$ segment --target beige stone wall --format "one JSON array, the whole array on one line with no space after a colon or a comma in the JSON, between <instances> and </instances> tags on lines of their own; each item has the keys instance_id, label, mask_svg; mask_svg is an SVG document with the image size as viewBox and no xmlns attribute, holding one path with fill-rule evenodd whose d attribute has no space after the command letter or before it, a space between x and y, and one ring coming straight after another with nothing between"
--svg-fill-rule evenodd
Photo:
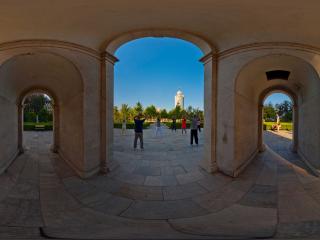
<instances>
[{"instance_id":1,"label":"beige stone wall","mask_svg":"<svg viewBox=\"0 0 320 240\"><path fill-rule=\"evenodd\" d=\"M275 86L284 87L297 96L299 107L298 120L299 126L298 137L297 141L300 153L305 155L306 160L311 162L315 166L319 166L319 155L320 151L316 148L320 142L319 134L318 130L314 131L307 130L308 126L313 125L320 120L319 116L320 110L316 108L319 101L320 89L318 74L316 72L319 65L319 60L316 54L290 49L284 49L275 47L270 49L253 49L250 51L242 51L220 58L218 73L218 112L217 141L217 158L219 169L227 174L235 176L241 172L250 161L253 155L257 153L259 148L258 114L259 104L259 99L264 91ZM279 69L290 70L291 74L289 81L276 80L272 81L267 81L265 75L266 71Z\"/></svg>"},{"instance_id":2,"label":"beige stone wall","mask_svg":"<svg viewBox=\"0 0 320 240\"><path fill-rule=\"evenodd\" d=\"M0 138L1 139L0 144L0 174L5 170L18 153L18 135L17 130L18 132L17 123L17 107L15 103L0 94Z\"/></svg>"}]
</instances>

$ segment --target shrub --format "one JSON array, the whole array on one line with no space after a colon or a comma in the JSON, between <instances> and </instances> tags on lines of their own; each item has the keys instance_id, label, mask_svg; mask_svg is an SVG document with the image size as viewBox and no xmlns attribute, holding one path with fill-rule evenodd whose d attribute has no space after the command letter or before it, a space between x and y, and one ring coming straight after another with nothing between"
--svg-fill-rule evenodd
<instances>
[{"instance_id":1,"label":"shrub","mask_svg":"<svg viewBox=\"0 0 320 240\"><path fill-rule=\"evenodd\" d=\"M286 130L291 131L293 130L293 126L292 122L281 122L281 124L280 122L281 126L280 130ZM263 125L263 130L271 130L272 125L277 124L274 122L264 122Z\"/></svg>"},{"instance_id":2,"label":"shrub","mask_svg":"<svg viewBox=\"0 0 320 240\"><path fill-rule=\"evenodd\" d=\"M134 129L134 123L132 122L126 124L126 129ZM122 127L122 123L114 123L114 128L121 129ZM150 122L146 122L143 124L143 128L145 129L149 128L151 123Z\"/></svg>"},{"instance_id":3,"label":"shrub","mask_svg":"<svg viewBox=\"0 0 320 240\"><path fill-rule=\"evenodd\" d=\"M172 122L162 122L169 128L171 128L172 124ZM182 123L180 122L176 122L176 125L177 129L181 129ZM188 130L190 127L190 122L186 122L188 123L186 125ZM203 128L203 123L201 123L201 128Z\"/></svg>"}]
</instances>

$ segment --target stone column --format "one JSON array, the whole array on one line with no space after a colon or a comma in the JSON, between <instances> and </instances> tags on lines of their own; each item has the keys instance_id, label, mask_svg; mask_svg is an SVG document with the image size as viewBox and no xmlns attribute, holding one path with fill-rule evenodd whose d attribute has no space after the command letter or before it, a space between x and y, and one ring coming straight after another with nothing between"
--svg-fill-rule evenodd
<instances>
[{"instance_id":1,"label":"stone column","mask_svg":"<svg viewBox=\"0 0 320 240\"><path fill-rule=\"evenodd\" d=\"M258 146L258 151L261 152L265 151L265 147L263 141L263 119L262 121L263 117L263 104L259 103L258 110L258 144L257 148Z\"/></svg>"},{"instance_id":2,"label":"stone column","mask_svg":"<svg viewBox=\"0 0 320 240\"><path fill-rule=\"evenodd\" d=\"M53 103L53 112L54 110L53 119L54 117L53 126L53 144L52 151L56 153L58 152L59 148L59 132L60 130L59 111L58 105L55 103Z\"/></svg>"},{"instance_id":3,"label":"stone column","mask_svg":"<svg viewBox=\"0 0 320 240\"><path fill-rule=\"evenodd\" d=\"M106 52L104 52L101 57L101 173L105 174L110 171L110 167L112 159L113 147L113 117L114 95L114 64L118 61L116 57Z\"/></svg>"},{"instance_id":4,"label":"stone column","mask_svg":"<svg viewBox=\"0 0 320 240\"><path fill-rule=\"evenodd\" d=\"M200 166L210 173L212 173L218 170L216 159L216 131L217 121L216 117L217 103L217 57L211 53L205 56L200 60L204 65L204 159L200 162Z\"/></svg>"},{"instance_id":5,"label":"stone column","mask_svg":"<svg viewBox=\"0 0 320 240\"><path fill-rule=\"evenodd\" d=\"M292 151L295 152L299 151L298 150L298 131L299 131L298 127L299 125L298 108L296 104L297 103L294 103L293 108L293 139Z\"/></svg>"},{"instance_id":6,"label":"stone column","mask_svg":"<svg viewBox=\"0 0 320 240\"><path fill-rule=\"evenodd\" d=\"M23 143L23 112L24 108L23 104L19 103L17 104L18 110L18 147L19 153L23 153L24 152Z\"/></svg>"}]
</instances>

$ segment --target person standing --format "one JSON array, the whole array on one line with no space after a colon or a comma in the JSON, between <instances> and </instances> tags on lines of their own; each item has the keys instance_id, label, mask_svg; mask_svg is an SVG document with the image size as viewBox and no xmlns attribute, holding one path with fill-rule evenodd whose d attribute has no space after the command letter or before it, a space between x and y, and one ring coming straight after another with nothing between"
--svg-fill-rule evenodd
<instances>
[{"instance_id":1,"label":"person standing","mask_svg":"<svg viewBox=\"0 0 320 240\"><path fill-rule=\"evenodd\" d=\"M126 121L125 117L122 121L122 135L125 135L126 133Z\"/></svg>"},{"instance_id":2,"label":"person standing","mask_svg":"<svg viewBox=\"0 0 320 240\"><path fill-rule=\"evenodd\" d=\"M145 118L142 118L142 114L140 114L134 118L135 128L134 127L135 132L134 145L134 150L136 150L137 146L137 142L139 138L140 141L140 149L142 150L144 149L143 144L143 124L145 120Z\"/></svg>"},{"instance_id":3,"label":"person standing","mask_svg":"<svg viewBox=\"0 0 320 240\"><path fill-rule=\"evenodd\" d=\"M175 131L175 133L177 128L176 125L176 118L173 118L172 120L172 124L171 128L172 132Z\"/></svg>"},{"instance_id":4,"label":"person standing","mask_svg":"<svg viewBox=\"0 0 320 240\"><path fill-rule=\"evenodd\" d=\"M161 120L158 116L156 123L156 128L155 135L158 136L158 133L161 137Z\"/></svg>"},{"instance_id":5,"label":"person standing","mask_svg":"<svg viewBox=\"0 0 320 240\"><path fill-rule=\"evenodd\" d=\"M191 121L190 126L191 132L190 130L191 134L191 140L190 144L193 145L193 139L194 139L196 144L198 145L198 123L197 125L198 120L196 116L197 115L194 115Z\"/></svg>"},{"instance_id":6,"label":"person standing","mask_svg":"<svg viewBox=\"0 0 320 240\"><path fill-rule=\"evenodd\" d=\"M280 117L278 113L276 115L276 124L277 132L279 132L281 125L280 121Z\"/></svg>"},{"instance_id":7,"label":"person standing","mask_svg":"<svg viewBox=\"0 0 320 240\"><path fill-rule=\"evenodd\" d=\"M201 132L201 120L199 116L197 119L197 127L199 132Z\"/></svg>"},{"instance_id":8,"label":"person standing","mask_svg":"<svg viewBox=\"0 0 320 240\"><path fill-rule=\"evenodd\" d=\"M186 123L186 119L184 116L181 123L182 135L183 133L187 134L186 127L187 127Z\"/></svg>"}]
</instances>

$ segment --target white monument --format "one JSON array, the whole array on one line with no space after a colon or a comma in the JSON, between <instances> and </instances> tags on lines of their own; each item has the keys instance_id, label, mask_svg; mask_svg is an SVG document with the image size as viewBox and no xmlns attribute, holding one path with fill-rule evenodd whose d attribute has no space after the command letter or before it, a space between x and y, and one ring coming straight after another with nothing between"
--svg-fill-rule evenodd
<instances>
[{"instance_id":1,"label":"white monument","mask_svg":"<svg viewBox=\"0 0 320 240\"><path fill-rule=\"evenodd\" d=\"M182 91L178 90L178 91L175 97L175 107L180 106L182 110L183 108L184 110L184 96Z\"/></svg>"}]
</instances>

